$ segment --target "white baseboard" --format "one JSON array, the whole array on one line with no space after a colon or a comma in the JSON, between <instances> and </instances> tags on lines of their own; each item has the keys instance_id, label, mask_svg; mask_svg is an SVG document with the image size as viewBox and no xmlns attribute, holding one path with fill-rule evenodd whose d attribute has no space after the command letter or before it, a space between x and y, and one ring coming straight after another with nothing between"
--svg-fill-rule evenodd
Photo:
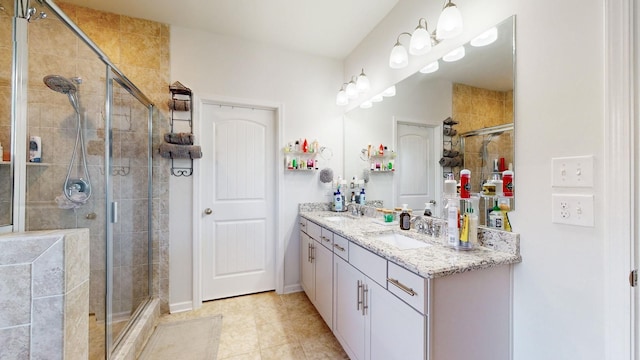
<instances>
[{"instance_id":1,"label":"white baseboard","mask_svg":"<svg viewBox=\"0 0 640 360\"><path fill-rule=\"evenodd\" d=\"M303 289L300 284L296 284L292 285L288 285L284 287L284 294L294 293L303 291Z\"/></svg>"},{"instance_id":2,"label":"white baseboard","mask_svg":"<svg viewBox=\"0 0 640 360\"><path fill-rule=\"evenodd\" d=\"M187 302L183 302L172 304L170 304L170 309L169 309L171 314L182 312L190 311L193 310L193 302L191 301L185 301Z\"/></svg>"}]
</instances>

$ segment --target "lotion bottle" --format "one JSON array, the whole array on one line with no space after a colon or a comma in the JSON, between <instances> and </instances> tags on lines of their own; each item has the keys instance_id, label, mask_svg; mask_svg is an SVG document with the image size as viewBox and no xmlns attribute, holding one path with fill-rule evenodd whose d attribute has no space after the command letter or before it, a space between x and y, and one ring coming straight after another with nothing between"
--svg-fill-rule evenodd
<instances>
[{"instance_id":1,"label":"lotion bottle","mask_svg":"<svg viewBox=\"0 0 640 360\"><path fill-rule=\"evenodd\" d=\"M456 247L459 246L459 217L458 206L455 199L449 199L447 207L447 222L448 230L447 245Z\"/></svg>"}]
</instances>

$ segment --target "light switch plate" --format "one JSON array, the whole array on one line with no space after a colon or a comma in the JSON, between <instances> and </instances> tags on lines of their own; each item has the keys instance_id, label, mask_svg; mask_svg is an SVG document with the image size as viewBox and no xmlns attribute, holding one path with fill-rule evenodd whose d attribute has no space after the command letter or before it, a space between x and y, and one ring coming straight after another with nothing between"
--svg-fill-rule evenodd
<instances>
[{"instance_id":1,"label":"light switch plate","mask_svg":"<svg viewBox=\"0 0 640 360\"><path fill-rule=\"evenodd\" d=\"M552 222L554 223L590 227L594 227L594 195L552 194Z\"/></svg>"},{"instance_id":2,"label":"light switch plate","mask_svg":"<svg viewBox=\"0 0 640 360\"><path fill-rule=\"evenodd\" d=\"M594 183L594 158L592 154L587 156L564 157L558 158L552 158L552 187L593 187Z\"/></svg>"}]
</instances>

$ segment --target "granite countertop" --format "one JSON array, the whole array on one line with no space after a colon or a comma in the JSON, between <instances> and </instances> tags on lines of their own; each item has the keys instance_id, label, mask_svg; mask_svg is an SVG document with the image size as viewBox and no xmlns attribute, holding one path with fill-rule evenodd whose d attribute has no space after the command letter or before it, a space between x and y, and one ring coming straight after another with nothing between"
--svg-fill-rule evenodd
<instances>
[{"instance_id":1,"label":"granite countertop","mask_svg":"<svg viewBox=\"0 0 640 360\"><path fill-rule=\"evenodd\" d=\"M413 229L406 231L399 230L398 225L384 225L375 218L366 216L358 218L342 213L337 213L329 211L301 211L300 216L316 223L353 242L401 266L426 278L436 278L459 273L521 262L521 257L519 253L519 238L518 234L501 231L492 231L482 230L486 242L485 246L478 246L470 250L459 250L443 245L443 238L436 238L420 233ZM404 250L372 238L376 235L393 232L398 233L414 239L426 242L432 246ZM501 242L503 246L494 245Z\"/></svg>"}]
</instances>

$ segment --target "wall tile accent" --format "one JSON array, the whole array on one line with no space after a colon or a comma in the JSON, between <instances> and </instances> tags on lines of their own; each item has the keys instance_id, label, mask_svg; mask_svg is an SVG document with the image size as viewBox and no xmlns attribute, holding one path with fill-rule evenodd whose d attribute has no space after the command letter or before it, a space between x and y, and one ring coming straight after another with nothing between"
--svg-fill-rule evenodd
<instances>
[{"instance_id":1,"label":"wall tile accent","mask_svg":"<svg viewBox=\"0 0 640 360\"><path fill-rule=\"evenodd\" d=\"M3 310L0 314L0 359L42 359L51 360L60 359L79 360L88 358L88 336L89 274L88 270L89 254L89 229L72 229L70 230L44 231L0 236L0 254L8 253L9 248L13 254L0 259L0 306ZM19 257L20 249L25 255ZM16 262L26 260L30 262Z\"/></svg>"}]
</instances>

